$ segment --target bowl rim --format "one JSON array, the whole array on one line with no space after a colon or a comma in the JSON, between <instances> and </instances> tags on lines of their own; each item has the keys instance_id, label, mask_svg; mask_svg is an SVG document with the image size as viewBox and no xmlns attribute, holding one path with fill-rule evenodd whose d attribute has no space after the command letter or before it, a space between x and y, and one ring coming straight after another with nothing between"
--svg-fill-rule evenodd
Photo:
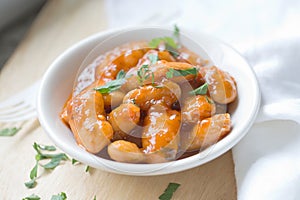
<instances>
[{"instance_id":1,"label":"bowl rim","mask_svg":"<svg viewBox=\"0 0 300 200\"><path fill-rule=\"evenodd\" d=\"M145 164L122 163L106 159L87 152L89 156L75 153L73 149L64 145L62 141L58 140L48 123L43 109L44 103L42 99L43 94L46 90L49 76L54 72L64 58L73 53L79 48L81 48L89 43L100 38L113 34L117 34L123 31L134 31L142 29L161 29L171 31L168 28L160 26L135 26L137 27L111 29L94 34L76 43L67 49L54 60L45 73L41 82L41 85L38 92L37 101L37 108L38 118L43 128L49 137L55 144L59 148L71 156L93 167L120 174L143 176L160 175L173 173L190 169L208 162L216 158L225 153L240 141L248 132L255 120L259 110L261 99L260 89L256 75L253 69L238 51L229 45L213 37L213 39L231 50L236 54L241 57L248 67L248 73L254 81L254 95L253 99L257 101L254 102L253 108L249 114L248 121L241 128L243 131L238 134L233 138L228 138L229 135L203 151L195 155L186 158L165 163ZM91 159L101 160L102 166L100 166L91 161ZM205 154L210 151L209 155L201 159L201 155ZM122 170L111 169L109 166L117 166L117 168ZM146 168L153 169L149 172L144 172ZM189 36L189 31L188 30L183 33ZM212 37L202 33L200 34L210 38ZM124 170L122 169L131 169L129 170ZM102 165L104 161L105 165ZM163 168L165 170L159 170Z\"/></svg>"}]
</instances>

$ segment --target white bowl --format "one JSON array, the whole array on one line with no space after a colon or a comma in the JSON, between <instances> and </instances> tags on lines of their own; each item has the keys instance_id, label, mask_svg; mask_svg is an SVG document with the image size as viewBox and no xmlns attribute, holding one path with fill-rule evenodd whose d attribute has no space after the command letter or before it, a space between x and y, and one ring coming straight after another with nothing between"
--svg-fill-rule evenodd
<instances>
[{"instance_id":1,"label":"white bowl","mask_svg":"<svg viewBox=\"0 0 300 200\"><path fill-rule=\"evenodd\" d=\"M182 33L187 34L196 41L195 43L182 35L182 43L193 50L197 51L201 51L200 54L205 55L205 51L198 47L198 42L205 49L208 55L218 67L227 71L235 78L238 86L238 99L236 107L232 114L232 122L233 128L230 134L217 143L198 154L179 160L166 163L150 164L134 164L122 163L108 160L92 154L86 151L77 145L72 133L60 120L59 115L66 100L69 96L79 69L83 61L86 63L94 61L92 60L97 57L94 50L90 55L91 50L104 40L117 33L122 33L116 39L102 45L98 51L111 49L117 45L130 41L135 41L141 39L149 39L160 36L168 36L172 34L172 30L156 27L141 27L122 30L113 30L102 32L87 38L71 47L56 59L46 72L42 81L38 96L37 106L39 119L42 126L48 135L57 146L72 157L92 167L121 174L147 176L167 174L186 170L206 163L228 151L242 139L245 135L255 120L260 104L260 93L256 77L252 69L241 55L227 45L215 39L205 35L188 31L181 30Z\"/></svg>"}]
</instances>

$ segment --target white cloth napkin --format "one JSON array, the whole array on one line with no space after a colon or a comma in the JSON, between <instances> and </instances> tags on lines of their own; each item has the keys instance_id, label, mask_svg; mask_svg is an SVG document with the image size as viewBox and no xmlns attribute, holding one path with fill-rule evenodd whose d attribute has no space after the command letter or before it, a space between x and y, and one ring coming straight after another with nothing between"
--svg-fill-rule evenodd
<instances>
[{"instance_id":1,"label":"white cloth napkin","mask_svg":"<svg viewBox=\"0 0 300 200\"><path fill-rule=\"evenodd\" d=\"M300 1L294 0L271 0L259 1L247 0L242 2L238 0L218 1L206 1L190 0L184 1L166 0L162 1L158 0L147 1L143 0L107 0L107 11L111 28L145 24L171 25L175 23L181 27L211 34L232 45L241 52L253 67L257 75L262 93L262 105L256 123L238 145L233 148L233 153L238 193L238 199L243 200L281 200L300 199L300 86L300 30L299 26L300 16Z\"/></svg>"},{"instance_id":2,"label":"white cloth napkin","mask_svg":"<svg viewBox=\"0 0 300 200\"><path fill-rule=\"evenodd\" d=\"M291 40L275 41L255 48L245 53L244 54L254 68L257 75L262 93L262 105L257 120L257 122L242 141L232 149L235 163L235 171L238 187L239 199L246 200L254 199L259 200L300 199L300 192L299 188L300 180L300 98L300 69L299 65L300 61L300 38ZM270 121L273 119L280 119L282 120ZM294 120L294 122L290 121L285 120Z\"/></svg>"}]
</instances>

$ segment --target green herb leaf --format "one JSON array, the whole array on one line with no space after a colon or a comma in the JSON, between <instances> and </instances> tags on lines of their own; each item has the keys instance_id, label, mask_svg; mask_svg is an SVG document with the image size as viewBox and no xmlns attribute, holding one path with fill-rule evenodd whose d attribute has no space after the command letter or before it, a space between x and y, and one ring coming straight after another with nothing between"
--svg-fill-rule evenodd
<instances>
[{"instance_id":1,"label":"green herb leaf","mask_svg":"<svg viewBox=\"0 0 300 200\"><path fill-rule=\"evenodd\" d=\"M91 167L87 165L85 171L85 172L89 172L90 168Z\"/></svg>"},{"instance_id":2,"label":"green herb leaf","mask_svg":"<svg viewBox=\"0 0 300 200\"><path fill-rule=\"evenodd\" d=\"M142 65L137 72L137 78L140 85L143 85L145 80L147 80L150 76L151 70L149 70L149 66L147 65Z\"/></svg>"},{"instance_id":3,"label":"green herb leaf","mask_svg":"<svg viewBox=\"0 0 300 200\"><path fill-rule=\"evenodd\" d=\"M36 154L36 159L40 159L36 161L47 159L58 158L62 157L61 158L62 160L66 160L69 159L65 153L51 154L45 154L41 153L37 155Z\"/></svg>"},{"instance_id":4,"label":"green herb leaf","mask_svg":"<svg viewBox=\"0 0 300 200\"><path fill-rule=\"evenodd\" d=\"M22 199L23 200L40 200L40 197L34 194L31 195Z\"/></svg>"},{"instance_id":5,"label":"green herb leaf","mask_svg":"<svg viewBox=\"0 0 300 200\"><path fill-rule=\"evenodd\" d=\"M40 154L36 154L35 159L37 160L35 161L39 161L45 158Z\"/></svg>"},{"instance_id":6,"label":"green herb leaf","mask_svg":"<svg viewBox=\"0 0 300 200\"><path fill-rule=\"evenodd\" d=\"M34 141L33 147L37 153L38 154L42 154L39 148L39 145L35 142Z\"/></svg>"},{"instance_id":7,"label":"green herb leaf","mask_svg":"<svg viewBox=\"0 0 300 200\"><path fill-rule=\"evenodd\" d=\"M165 45L166 50L174 57L176 58L177 57L180 55L179 51L177 49L179 45L176 43L172 37L165 37L161 38L156 38L152 39L149 43L149 46L152 48L158 48L159 44L164 43Z\"/></svg>"},{"instance_id":8,"label":"green herb leaf","mask_svg":"<svg viewBox=\"0 0 300 200\"><path fill-rule=\"evenodd\" d=\"M152 78L151 82L152 86L156 88L161 88L164 86L162 85L156 85L155 82L154 74L152 71L151 76L151 80Z\"/></svg>"},{"instance_id":9,"label":"green herb leaf","mask_svg":"<svg viewBox=\"0 0 300 200\"><path fill-rule=\"evenodd\" d=\"M35 165L30 172L30 181L24 183L27 188L32 188L36 186L36 182L35 180L37 176L38 164L38 160Z\"/></svg>"},{"instance_id":10,"label":"green herb leaf","mask_svg":"<svg viewBox=\"0 0 300 200\"><path fill-rule=\"evenodd\" d=\"M175 23L174 28L173 36L178 39L180 34L180 31L177 25Z\"/></svg>"},{"instance_id":11,"label":"green herb leaf","mask_svg":"<svg viewBox=\"0 0 300 200\"><path fill-rule=\"evenodd\" d=\"M158 55L156 54L149 54L148 57L149 61L150 59L151 64L155 64L158 60Z\"/></svg>"},{"instance_id":12,"label":"green herb leaf","mask_svg":"<svg viewBox=\"0 0 300 200\"><path fill-rule=\"evenodd\" d=\"M93 199L94 200L96 200L96 194Z\"/></svg>"},{"instance_id":13,"label":"green herb leaf","mask_svg":"<svg viewBox=\"0 0 300 200\"><path fill-rule=\"evenodd\" d=\"M77 159L72 158L72 165L76 165L75 164L80 162L76 160Z\"/></svg>"},{"instance_id":14,"label":"green herb leaf","mask_svg":"<svg viewBox=\"0 0 300 200\"><path fill-rule=\"evenodd\" d=\"M0 136L13 136L21 129L19 128L14 127L12 128L7 128L0 130Z\"/></svg>"},{"instance_id":15,"label":"green herb leaf","mask_svg":"<svg viewBox=\"0 0 300 200\"><path fill-rule=\"evenodd\" d=\"M150 41L148 45L149 45L150 48L158 48L159 44L164 43L166 46L166 44L170 46L175 49L177 49L178 46L174 39L171 37L162 37L160 38L155 38Z\"/></svg>"},{"instance_id":16,"label":"green herb leaf","mask_svg":"<svg viewBox=\"0 0 300 200\"><path fill-rule=\"evenodd\" d=\"M148 45L149 45L150 48L157 48L159 45L163 40L160 38L155 38L151 40Z\"/></svg>"},{"instance_id":17,"label":"green herb leaf","mask_svg":"<svg viewBox=\"0 0 300 200\"><path fill-rule=\"evenodd\" d=\"M191 69L181 70L176 70L175 68L174 72L174 76L182 76L193 75L197 75L198 71L196 68L189 68Z\"/></svg>"},{"instance_id":18,"label":"green herb leaf","mask_svg":"<svg viewBox=\"0 0 300 200\"><path fill-rule=\"evenodd\" d=\"M97 87L99 88L95 88L95 90L103 94L107 94L113 91L112 89L111 91L111 89L107 87L108 88L101 87Z\"/></svg>"},{"instance_id":19,"label":"green herb leaf","mask_svg":"<svg viewBox=\"0 0 300 200\"><path fill-rule=\"evenodd\" d=\"M125 70L120 70L118 74L117 75L116 80L111 81L106 83L105 85L94 88L94 90L95 90L103 94L107 94L112 92L121 88L121 87L126 81L126 75L124 71Z\"/></svg>"},{"instance_id":20,"label":"green herb leaf","mask_svg":"<svg viewBox=\"0 0 300 200\"><path fill-rule=\"evenodd\" d=\"M38 163L37 161L34 167L33 167L30 173L30 178L31 180L36 178L37 176Z\"/></svg>"},{"instance_id":21,"label":"green herb leaf","mask_svg":"<svg viewBox=\"0 0 300 200\"><path fill-rule=\"evenodd\" d=\"M175 49L179 48L178 47L177 43L175 41L172 37L166 37L162 38L166 45L167 45Z\"/></svg>"},{"instance_id":22,"label":"green herb leaf","mask_svg":"<svg viewBox=\"0 0 300 200\"><path fill-rule=\"evenodd\" d=\"M175 58L177 58L180 54L180 53L177 49L173 47L168 44L165 45L167 51Z\"/></svg>"},{"instance_id":23,"label":"green herb leaf","mask_svg":"<svg viewBox=\"0 0 300 200\"><path fill-rule=\"evenodd\" d=\"M163 194L159 196L159 199L162 200L170 200L172 197L174 193L178 188L181 185L177 183L169 183L168 187L165 190Z\"/></svg>"},{"instance_id":24,"label":"green herb leaf","mask_svg":"<svg viewBox=\"0 0 300 200\"><path fill-rule=\"evenodd\" d=\"M60 163L63 158L64 157L59 156L61 157L53 157L51 160L51 161L44 165L40 165L45 169L53 169L57 167Z\"/></svg>"},{"instance_id":25,"label":"green herb leaf","mask_svg":"<svg viewBox=\"0 0 300 200\"><path fill-rule=\"evenodd\" d=\"M95 90L103 94L107 94L117 90L121 88L121 86L127 81L124 79L118 79L111 81L102 86L95 88Z\"/></svg>"},{"instance_id":26,"label":"green herb leaf","mask_svg":"<svg viewBox=\"0 0 300 200\"><path fill-rule=\"evenodd\" d=\"M155 81L154 74L152 71L151 76L152 85L155 85Z\"/></svg>"},{"instance_id":27,"label":"green herb leaf","mask_svg":"<svg viewBox=\"0 0 300 200\"><path fill-rule=\"evenodd\" d=\"M24 183L24 185L28 188L34 188L36 186L36 182L35 179L31 179L30 181Z\"/></svg>"},{"instance_id":28,"label":"green herb leaf","mask_svg":"<svg viewBox=\"0 0 300 200\"><path fill-rule=\"evenodd\" d=\"M44 145L38 144L38 148L41 150L52 151L56 151L56 147L52 145Z\"/></svg>"},{"instance_id":29,"label":"green herb leaf","mask_svg":"<svg viewBox=\"0 0 300 200\"><path fill-rule=\"evenodd\" d=\"M207 92L208 88L208 84L206 83L203 84L203 85L199 87L192 91L190 91L190 94L199 95L205 95Z\"/></svg>"},{"instance_id":30,"label":"green herb leaf","mask_svg":"<svg viewBox=\"0 0 300 200\"><path fill-rule=\"evenodd\" d=\"M213 104L215 103L211 100L213 99L210 99L206 94L205 97L208 103Z\"/></svg>"},{"instance_id":31,"label":"green herb leaf","mask_svg":"<svg viewBox=\"0 0 300 200\"><path fill-rule=\"evenodd\" d=\"M196 68L191 68L184 70L178 70L171 68L166 72L166 77L169 78L173 78L175 75L175 77L178 76L196 75L197 75L198 71Z\"/></svg>"},{"instance_id":32,"label":"green herb leaf","mask_svg":"<svg viewBox=\"0 0 300 200\"><path fill-rule=\"evenodd\" d=\"M51 198L51 200L66 200L67 199L67 195L63 192L59 193L61 194L53 195Z\"/></svg>"},{"instance_id":33,"label":"green herb leaf","mask_svg":"<svg viewBox=\"0 0 300 200\"><path fill-rule=\"evenodd\" d=\"M148 45L149 45L150 48L158 48L161 43L163 43L164 44L166 49L172 56L176 58L177 57L181 54L180 53L178 50L179 46L180 47L179 41L179 37L180 31L179 29L175 24L174 28L173 37L175 38L169 37L165 37L155 38L150 41Z\"/></svg>"},{"instance_id":34,"label":"green herb leaf","mask_svg":"<svg viewBox=\"0 0 300 200\"><path fill-rule=\"evenodd\" d=\"M136 105L136 100L134 99L130 99L130 101L131 103Z\"/></svg>"},{"instance_id":35,"label":"green herb leaf","mask_svg":"<svg viewBox=\"0 0 300 200\"><path fill-rule=\"evenodd\" d=\"M175 69L171 68L166 72L166 78L171 79L169 78L173 78L174 74L174 70Z\"/></svg>"},{"instance_id":36,"label":"green herb leaf","mask_svg":"<svg viewBox=\"0 0 300 200\"><path fill-rule=\"evenodd\" d=\"M46 169L53 169L59 165L62 160L66 160L69 159L67 155L65 153L51 154L46 154L41 151L54 151L57 149L53 146L49 145L40 145L35 142L34 141L33 147L37 153L35 157L36 161L36 163L30 173L30 178L31 180L25 183L25 186L29 188L31 188L35 187L36 183L35 179L37 176L37 172L40 159L41 160L48 159L52 159L47 164L43 165L40 165Z\"/></svg>"},{"instance_id":37,"label":"green herb leaf","mask_svg":"<svg viewBox=\"0 0 300 200\"><path fill-rule=\"evenodd\" d=\"M120 70L118 74L117 75L116 79L119 80L120 79L124 79L126 75L125 71L124 70Z\"/></svg>"}]
</instances>

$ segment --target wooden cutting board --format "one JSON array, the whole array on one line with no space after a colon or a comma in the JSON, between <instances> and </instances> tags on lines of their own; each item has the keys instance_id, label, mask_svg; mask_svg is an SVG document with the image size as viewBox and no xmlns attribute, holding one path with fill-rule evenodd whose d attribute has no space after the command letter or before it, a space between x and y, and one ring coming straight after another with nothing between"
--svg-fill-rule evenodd
<instances>
[{"instance_id":1,"label":"wooden cutting board","mask_svg":"<svg viewBox=\"0 0 300 200\"><path fill-rule=\"evenodd\" d=\"M234 168L231 151L216 159L202 166L183 172L167 175L152 177L138 177L118 175L91 168L89 173L85 172L85 164L73 166L69 160L50 172L45 171L39 168L37 181L38 185L32 189L27 189L23 183L29 180L29 173L35 162L34 158L35 153L32 147L33 142L48 144L52 143L40 126L37 118L21 123L0 124L0 128L15 126L22 126L21 130L13 137L0 137L0 175L1 179L0 190L0 199L9 200L21 199L33 193L37 194L43 199L50 199L53 194L65 192L70 200L90 200L96 195L98 199L138 199L157 199L167 186L169 182L176 182L181 184L172 199L203 200L217 200L222 199L227 200L236 199L236 184L234 174ZM23 89L42 77L47 68L56 57L69 47L78 41L90 35L106 29L107 25L104 1L94 0L53 0L47 2L24 39L1 72L0 77L0 101Z\"/></svg>"}]
</instances>

